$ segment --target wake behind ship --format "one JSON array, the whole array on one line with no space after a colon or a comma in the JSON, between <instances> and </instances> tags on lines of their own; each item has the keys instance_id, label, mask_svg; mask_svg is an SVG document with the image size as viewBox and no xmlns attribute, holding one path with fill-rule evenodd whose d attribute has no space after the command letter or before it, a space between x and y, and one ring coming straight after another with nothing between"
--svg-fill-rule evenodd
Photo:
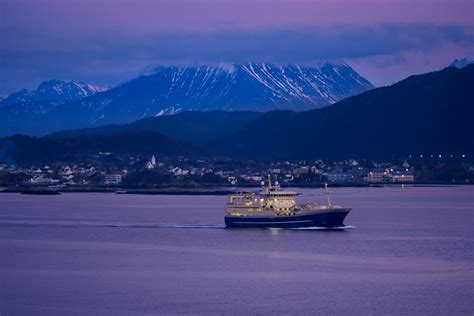
<instances>
[{"instance_id":1,"label":"wake behind ship","mask_svg":"<svg viewBox=\"0 0 474 316\"><path fill-rule=\"evenodd\" d=\"M351 210L350 208L333 205L331 203L327 186L325 192L327 199L327 205L319 205L315 203L298 205L296 203L297 192L283 191L277 181L273 186L269 177L267 187L262 181L262 189L257 193L233 194L229 196L225 218L225 223L227 227L256 228L292 228L315 227L331 228L335 229L340 228L344 228L344 219Z\"/></svg>"}]
</instances>

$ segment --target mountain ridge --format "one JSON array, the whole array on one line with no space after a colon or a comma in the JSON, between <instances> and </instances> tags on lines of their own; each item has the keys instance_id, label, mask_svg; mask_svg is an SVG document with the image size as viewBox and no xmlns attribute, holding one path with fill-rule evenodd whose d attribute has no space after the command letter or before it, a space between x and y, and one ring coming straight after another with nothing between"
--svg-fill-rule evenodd
<instances>
[{"instance_id":1,"label":"mountain ridge","mask_svg":"<svg viewBox=\"0 0 474 316\"><path fill-rule=\"evenodd\" d=\"M345 99L331 106L302 112L275 111L264 114L250 123L237 133L211 145L218 152L248 158L251 151L251 158L305 159L320 157L332 158L369 157L389 158L419 154L439 154L460 151L474 151L474 128L471 121L474 116L474 64L460 69L449 67L439 71L420 75L411 76L391 86L377 88ZM251 135L257 135L267 141L261 143ZM231 150L226 144L233 144Z\"/></svg>"},{"instance_id":2,"label":"mountain ridge","mask_svg":"<svg viewBox=\"0 0 474 316\"><path fill-rule=\"evenodd\" d=\"M42 137L48 139L61 139L79 136L84 136L111 135L128 132L148 131L161 133L178 140L183 141L194 142L200 144L214 140L216 135L223 137L236 132L246 124L261 115L261 112L235 111L230 112L219 110L200 112L190 111L182 112L172 115L145 118L128 124L122 125L113 124L93 128L73 130L66 130L50 134Z\"/></svg>"},{"instance_id":3,"label":"mountain ridge","mask_svg":"<svg viewBox=\"0 0 474 316\"><path fill-rule=\"evenodd\" d=\"M63 129L93 127L108 124L123 124L147 117L190 111L228 110L237 111L267 111L275 109L288 109L303 110L328 105L341 99L374 88L371 84L346 64L336 65L326 63L314 67L293 65L281 66L269 64L248 63L231 66L158 67L153 74L139 77L109 90L77 100L57 105L30 101L17 104L15 108L6 106L0 108L0 135L20 133L34 135L43 135ZM44 110L39 112L38 107Z\"/></svg>"},{"instance_id":4,"label":"mountain ridge","mask_svg":"<svg viewBox=\"0 0 474 316\"><path fill-rule=\"evenodd\" d=\"M79 81L66 81L51 79L53 80L46 80L41 82L36 90L23 89L5 96L4 98L0 100L0 106L5 106L23 102L54 101L58 102L78 100L95 94L101 92L105 91L109 88L104 85L100 85L90 84Z\"/></svg>"},{"instance_id":5,"label":"mountain ridge","mask_svg":"<svg viewBox=\"0 0 474 316\"><path fill-rule=\"evenodd\" d=\"M410 155L423 155L474 154L474 127L471 122L474 115L474 64L460 69L451 66L436 72L412 76L391 86L377 88L343 100L331 106L302 112L287 110L276 110L265 113L245 112L184 112L173 116L150 118L125 126L113 126L112 131L97 129L58 133L42 138L22 137L24 147L30 144L47 152L52 144L77 144L78 148L85 148L91 153L89 144L106 144L111 139L121 153L139 152L142 145L147 153L160 153L160 144L153 145L153 133L158 133L177 146L170 152L186 154L186 149L178 146L197 146L203 150L191 151L205 156L229 157L249 159L283 160L369 158L386 159L406 157ZM239 122L229 134L218 132L229 125L232 120ZM0 154L19 147L15 144L5 149L5 137L0 142ZM217 119L223 120L218 125L208 128L210 122ZM181 142L175 138L193 140L193 144ZM68 151L82 155L73 145ZM120 144L121 136L129 140ZM20 152L36 152L25 148ZM95 145L94 150L105 148ZM17 159L23 158L17 153Z\"/></svg>"}]
</instances>

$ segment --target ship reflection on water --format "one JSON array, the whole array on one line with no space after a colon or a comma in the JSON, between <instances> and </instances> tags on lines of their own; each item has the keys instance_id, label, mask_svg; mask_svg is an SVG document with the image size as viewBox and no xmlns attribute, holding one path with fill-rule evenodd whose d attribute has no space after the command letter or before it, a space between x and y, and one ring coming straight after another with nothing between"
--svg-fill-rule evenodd
<instances>
[{"instance_id":1,"label":"ship reflection on water","mask_svg":"<svg viewBox=\"0 0 474 316\"><path fill-rule=\"evenodd\" d=\"M273 235L277 235L279 234L281 229L279 228L268 228L268 229L272 236Z\"/></svg>"}]
</instances>

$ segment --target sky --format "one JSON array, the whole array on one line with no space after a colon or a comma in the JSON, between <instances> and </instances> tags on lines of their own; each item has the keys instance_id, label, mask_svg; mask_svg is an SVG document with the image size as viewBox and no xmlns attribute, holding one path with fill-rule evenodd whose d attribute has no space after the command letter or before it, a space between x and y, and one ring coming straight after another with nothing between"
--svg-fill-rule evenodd
<instances>
[{"instance_id":1,"label":"sky","mask_svg":"<svg viewBox=\"0 0 474 316\"><path fill-rule=\"evenodd\" d=\"M474 0L214 0L0 0L0 93L9 93L23 88L34 89L44 79L74 80L113 85L123 82L159 65L225 64L248 62L261 62L281 64L294 63L308 65L317 64L323 61L347 63L377 86L388 85L412 75L440 69L448 65L456 58L474 59Z\"/></svg>"}]
</instances>

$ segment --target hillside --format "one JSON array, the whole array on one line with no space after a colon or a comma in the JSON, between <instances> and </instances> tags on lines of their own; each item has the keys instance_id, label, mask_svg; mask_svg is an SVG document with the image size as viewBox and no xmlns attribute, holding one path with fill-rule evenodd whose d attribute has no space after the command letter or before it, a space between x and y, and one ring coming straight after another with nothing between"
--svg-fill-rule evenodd
<instances>
[{"instance_id":1,"label":"hillside","mask_svg":"<svg viewBox=\"0 0 474 316\"><path fill-rule=\"evenodd\" d=\"M19 133L31 135L42 135L65 129L95 127L108 124L124 124L148 117L158 116L186 111L205 111L216 110L239 111L268 111L278 109L291 109L301 111L326 106L347 97L374 88L371 84L346 64L336 65L326 63L318 66L306 67L295 65L280 66L267 64L248 63L242 64L219 66L158 67L151 75L142 76L101 93L64 103L41 102L37 98L29 99L7 106L0 107L0 136Z\"/></svg>"},{"instance_id":2,"label":"hillside","mask_svg":"<svg viewBox=\"0 0 474 316\"><path fill-rule=\"evenodd\" d=\"M412 155L423 155L472 154L474 146L474 127L472 123L474 112L474 64L463 68L450 67L437 72L410 77L389 87L378 88L346 99L328 107L302 112L278 110L266 113L213 111L209 112L185 112L175 115L149 118L125 125L112 125L91 129L65 131L40 138L17 136L0 140L0 153L8 155L19 161L57 159L77 159L102 151L108 151L125 154L189 155L204 153L196 145L204 149L208 155L255 159L290 160L329 158L334 159L360 158L389 159Z\"/></svg>"},{"instance_id":3,"label":"hillside","mask_svg":"<svg viewBox=\"0 0 474 316\"><path fill-rule=\"evenodd\" d=\"M54 104L57 104L61 102L78 100L107 90L108 86L89 84L82 82L77 82L73 81L67 82L59 80L48 80L40 83L40 84L36 90L29 90L25 89L9 94L0 100L0 107L9 105L43 101L50 102Z\"/></svg>"},{"instance_id":4,"label":"hillside","mask_svg":"<svg viewBox=\"0 0 474 316\"><path fill-rule=\"evenodd\" d=\"M20 165L34 163L48 163L58 161L62 161L83 162L95 155L109 152L126 156L143 155L155 155L159 157L188 156L201 155L203 150L188 143L176 141L159 133L142 131L123 134L87 136L79 136L62 139L49 139L18 135L2 138L0 140L0 162Z\"/></svg>"},{"instance_id":5,"label":"hillside","mask_svg":"<svg viewBox=\"0 0 474 316\"><path fill-rule=\"evenodd\" d=\"M146 118L129 124L119 125L107 125L94 128L62 131L45 136L45 138L54 139L68 138L78 136L109 135L120 134L143 131L154 132L158 132L179 140L198 143L205 143L221 137L228 136L238 131L251 121L263 114L256 112L235 111L231 112L221 111L193 112L189 112L182 112L177 114Z\"/></svg>"},{"instance_id":6,"label":"hillside","mask_svg":"<svg viewBox=\"0 0 474 316\"><path fill-rule=\"evenodd\" d=\"M304 112L280 111L269 112L251 122L236 134L209 145L218 152L240 157L261 158L297 159L327 157L344 159L350 157L390 158L406 155L421 155L473 152L474 144L474 126L472 122L474 115L474 64L461 69L450 67L440 71L411 77L391 86L376 89L346 99L328 107Z\"/></svg>"}]
</instances>

